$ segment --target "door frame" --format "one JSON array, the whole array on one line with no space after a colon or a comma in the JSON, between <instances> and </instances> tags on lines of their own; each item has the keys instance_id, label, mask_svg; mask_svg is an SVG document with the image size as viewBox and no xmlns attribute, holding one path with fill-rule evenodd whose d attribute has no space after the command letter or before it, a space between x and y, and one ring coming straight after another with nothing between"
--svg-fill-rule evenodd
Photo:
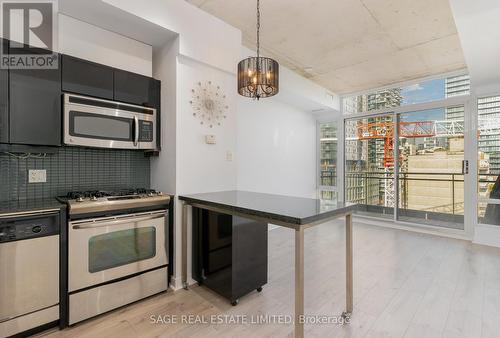
<instances>
[{"instance_id":1,"label":"door frame","mask_svg":"<svg viewBox=\"0 0 500 338\"><path fill-rule=\"evenodd\" d=\"M453 229L417 223L402 221L397 219L397 202L395 206L393 222L398 225L415 227L436 232L465 237L471 239L474 234L474 229L477 224L477 205L478 201L477 184L477 99L476 95L463 95L430 102L413 104L352 114L344 114L344 102L345 96L341 97L340 104L341 112L340 117L330 119L331 122L337 121L338 125L337 132L338 141L337 145L337 191L338 200L344 201L345 197L345 122L348 120L380 116L383 115L393 115L393 121L398 121L400 114L411 112L462 105L464 106L464 160L468 161L469 165L469 170L468 174L464 175L464 230ZM395 150L394 158L399 155L398 150L399 137L396 131L394 138ZM399 182L397 175L394 175L394 185L397 190ZM373 218L378 220L387 221L387 219L374 216L368 216L368 218ZM325 121L323 118L318 124ZM340 166L338 161L343 161ZM318 183L318 192L320 187ZM395 190L396 196L399 196ZM395 174L397 167L395 166Z\"/></svg>"}]
</instances>

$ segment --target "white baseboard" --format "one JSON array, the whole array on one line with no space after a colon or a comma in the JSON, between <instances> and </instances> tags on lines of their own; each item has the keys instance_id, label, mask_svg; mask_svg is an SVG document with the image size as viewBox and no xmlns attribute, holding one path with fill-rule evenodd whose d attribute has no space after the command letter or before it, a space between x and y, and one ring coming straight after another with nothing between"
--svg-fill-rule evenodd
<instances>
[{"instance_id":1,"label":"white baseboard","mask_svg":"<svg viewBox=\"0 0 500 338\"><path fill-rule=\"evenodd\" d=\"M374 217L367 216L363 215L359 215L353 214L353 221L355 222L389 228L402 230L433 235L452 238L456 239L465 240L471 241L471 238L463 231L452 229L442 228L438 228L421 224L405 222L397 222L390 220L386 220Z\"/></svg>"},{"instance_id":2,"label":"white baseboard","mask_svg":"<svg viewBox=\"0 0 500 338\"><path fill-rule=\"evenodd\" d=\"M170 288L175 291L181 289L182 287L182 283L180 279L181 278L176 278L173 276L172 275L170 282Z\"/></svg>"},{"instance_id":3,"label":"white baseboard","mask_svg":"<svg viewBox=\"0 0 500 338\"><path fill-rule=\"evenodd\" d=\"M475 227L475 231L473 241L473 243L483 245L496 247L500 247L500 226L488 225L480 224Z\"/></svg>"},{"instance_id":4,"label":"white baseboard","mask_svg":"<svg viewBox=\"0 0 500 338\"><path fill-rule=\"evenodd\" d=\"M182 280L182 278L180 277L175 278L177 277L172 276L171 278L170 289L174 290L175 291L182 289L183 289ZM199 284L194 279L190 279L188 282L188 286Z\"/></svg>"}]
</instances>

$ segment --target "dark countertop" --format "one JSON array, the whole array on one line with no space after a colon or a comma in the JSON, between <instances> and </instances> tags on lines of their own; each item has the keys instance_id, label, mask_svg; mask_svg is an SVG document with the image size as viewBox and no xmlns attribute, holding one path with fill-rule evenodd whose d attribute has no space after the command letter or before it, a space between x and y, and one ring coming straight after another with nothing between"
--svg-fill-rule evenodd
<instances>
[{"instance_id":1,"label":"dark countertop","mask_svg":"<svg viewBox=\"0 0 500 338\"><path fill-rule=\"evenodd\" d=\"M32 199L24 200L4 201L0 202L0 217L5 214L43 210L56 209L66 208L66 205L59 202L54 198L47 198L45 199Z\"/></svg>"},{"instance_id":2,"label":"dark countertop","mask_svg":"<svg viewBox=\"0 0 500 338\"><path fill-rule=\"evenodd\" d=\"M212 206L230 212L237 212L260 217L268 218L271 224L273 220L291 224L302 225L341 215L352 212L356 209L357 205L352 203L335 202L317 199L294 197L279 195L233 190L235 191L227 191L186 195L179 196L179 199L190 203L196 203L201 205Z\"/></svg>"}]
</instances>

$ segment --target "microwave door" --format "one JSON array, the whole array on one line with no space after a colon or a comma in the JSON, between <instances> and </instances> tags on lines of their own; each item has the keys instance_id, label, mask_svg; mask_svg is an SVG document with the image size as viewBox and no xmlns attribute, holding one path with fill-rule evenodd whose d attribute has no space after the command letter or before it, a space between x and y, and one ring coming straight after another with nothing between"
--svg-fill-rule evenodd
<instances>
[{"instance_id":1,"label":"microwave door","mask_svg":"<svg viewBox=\"0 0 500 338\"><path fill-rule=\"evenodd\" d=\"M64 93L64 143L68 145L108 148L131 149L156 149L156 109L117 102Z\"/></svg>"},{"instance_id":2,"label":"microwave door","mask_svg":"<svg viewBox=\"0 0 500 338\"><path fill-rule=\"evenodd\" d=\"M100 112L94 112L90 111L84 107L78 107L78 109L69 109L65 114L65 119L68 124L65 130L65 143L69 145L109 148L134 149L138 149L138 120L133 116L129 116L118 114L107 114Z\"/></svg>"}]
</instances>

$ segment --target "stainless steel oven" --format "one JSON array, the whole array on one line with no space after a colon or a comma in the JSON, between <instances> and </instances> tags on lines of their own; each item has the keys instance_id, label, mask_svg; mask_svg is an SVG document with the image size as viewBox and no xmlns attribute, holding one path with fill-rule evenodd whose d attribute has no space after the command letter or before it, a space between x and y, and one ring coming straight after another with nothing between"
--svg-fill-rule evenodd
<instances>
[{"instance_id":1,"label":"stainless steel oven","mask_svg":"<svg viewBox=\"0 0 500 338\"><path fill-rule=\"evenodd\" d=\"M167 250L165 241L166 221L166 210L156 211L79 220L69 222L69 291L71 292L128 276L159 267L167 264Z\"/></svg>"},{"instance_id":2,"label":"stainless steel oven","mask_svg":"<svg viewBox=\"0 0 500 338\"><path fill-rule=\"evenodd\" d=\"M156 122L156 109L77 95L64 93L64 143L68 145L108 148L151 150L156 149Z\"/></svg>"},{"instance_id":3,"label":"stainless steel oven","mask_svg":"<svg viewBox=\"0 0 500 338\"><path fill-rule=\"evenodd\" d=\"M151 189L125 189L117 191L90 191L70 192L65 196L59 196L58 200L68 205L68 284L69 302L68 313L70 325L167 290L168 286L168 267L169 262L168 249L168 213L171 197Z\"/></svg>"}]
</instances>

